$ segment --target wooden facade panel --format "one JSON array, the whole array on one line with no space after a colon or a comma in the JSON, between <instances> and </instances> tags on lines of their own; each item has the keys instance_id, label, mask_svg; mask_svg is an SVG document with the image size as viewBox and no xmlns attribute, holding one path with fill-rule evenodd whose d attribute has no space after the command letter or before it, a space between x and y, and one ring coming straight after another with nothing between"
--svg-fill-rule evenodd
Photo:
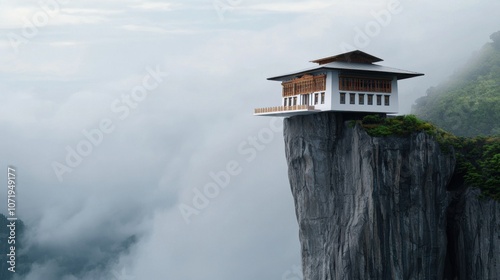
<instances>
[{"instance_id":1,"label":"wooden facade panel","mask_svg":"<svg viewBox=\"0 0 500 280\"><path fill-rule=\"evenodd\" d=\"M326 75L319 75L315 76L311 75L305 75L300 78L298 78L288 81L282 83L283 89L282 96L285 97L297 95L302 94L307 94L320 91L326 91Z\"/></svg>"},{"instance_id":2,"label":"wooden facade panel","mask_svg":"<svg viewBox=\"0 0 500 280\"><path fill-rule=\"evenodd\" d=\"M339 76L339 90L352 91L376 92L391 93L392 91L392 80L388 79L383 79L367 78L357 77Z\"/></svg>"}]
</instances>

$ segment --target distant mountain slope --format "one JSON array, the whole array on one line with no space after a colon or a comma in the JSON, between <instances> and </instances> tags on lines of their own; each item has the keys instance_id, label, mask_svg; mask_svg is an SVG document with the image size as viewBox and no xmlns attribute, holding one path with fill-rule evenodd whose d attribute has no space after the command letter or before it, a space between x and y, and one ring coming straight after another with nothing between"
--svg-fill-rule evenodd
<instances>
[{"instance_id":1,"label":"distant mountain slope","mask_svg":"<svg viewBox=\"0 0 500 280\"><path fill-rule=\"evenodd\" d=\"M487 43L469 62L465 67L452 75L448 81L437 86L429 88L426 96L417 99L412 109L413 113L423 119L429 121L458 136L500 135L500 30L490 36L492 42Z\"/></svg>"}]
</instances>

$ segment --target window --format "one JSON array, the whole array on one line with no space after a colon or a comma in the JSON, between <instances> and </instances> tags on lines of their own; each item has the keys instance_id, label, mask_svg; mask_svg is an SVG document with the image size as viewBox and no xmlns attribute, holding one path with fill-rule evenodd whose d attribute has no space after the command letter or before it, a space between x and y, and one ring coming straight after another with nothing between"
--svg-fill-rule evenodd
<instances>
[{"instance_id":1,"label":"window","mask_svg":"<svg viewBox=\"0 0 500 280\"><path fill-rule=\"evenodd\" d=\"M297 105L297 97L295 97L297 96L293 97L293 104L294 106Z\"/></svg>"},{"instance_id":2,"label":"window","mask_svg":"<svg viewBox=\"0 0 500 280\"><path fill-rule=\"evenodd\" d=\"M325 92L321 92L321 104L324 104L325 102Z\"/></svg>"},{"instance_id":3,"label":"window","mask_svg":"<svg viewBox=\"0 0 500 280\"><path fill-rule=\"evenodd\" d=\"M373 94L369 94L368 97L368 105L373 105Z\"/></svg>"},{"instance_id":4,"label":"window","mask_svg":"<svg viewBox=\"0 0 500 280\"><path fill-rule=\"evenodd\" d=\"M302 95L303 103L301 104L308 105L309 105L309 94L304 94L306 95Z\"/></svg>"},{"instance_id":5,"label":"window","mask_svg":"<svg viewBox=\"0 0 500 280\"><path fill-rule=\"evenodd\" d=\"M391 93L392 87L392 80L388 78L384 79L385 78L367 78L359 77L339 76L339 90L346 90L372 92L382 92Z\"/></svg>"},{"instance_id":6,"label":"window","mask_svg":"<svg viewBox=\"0 0 500 280\"><path fill-rule=\"evenodd\" d=\"M377 95L377 105L382 105L382 95Z\"/></svg>"},{"instance_id":7,"label":"window","mask_svg":"<svg viewBox=\"0 0 500 280\"><path fill-rule=\"evenodd\" d=\"M366 94L359 94L359 100L358 104L360 105L364 105L365 95Z\"/></svg>"},{"instance_id":8,"label":"window","mask_svg":"<svg viewBox=\"0 0 500 280\"><path fill-rule=\"evenodd\" d=\"M346 104L346 93L342 93L341 91L340 96L340 104Z\"/></svg>"},{"instance_id":9,"label":"window","mask_svg":"<svg viewBox=\"0 0 500 280\"><path fill-rule=\"evenodd\" d=\"M389 106L390 104L390 97L389 95L385 95L384 98L384 102L385 106Z\"/></svg>"},{"instance_id":10,"label":"window","mask_svg":"<svg viewBox=\"0 0 500 280\"><path fill-rule=\"evenodd\" d=\"M318 93L315 93L314 100L314 104L317 105L318 103Z\"/></svg>"},{"instance_id":11,"label":"window","mask_svg":"<svg viewBox=\"0 0 500 280\"><path fill-rule=\"evenodd\" d=\"M292 106L292 97L289 97L288 100L288 106Z\"/></svg>"},{"instance_id":12,"label":"window","mask_svg":"<svg viewBox=\"0 0 500 280\"><path fill-rule=\"evenodd\" d=\"M283 106L287 106L287 98L284 98L283 101Z\"/></svg>"},{"instance_id":13,"label":"window","mask_svg":"<svg viewBox=\"0 0 500 280\"><path fill-rule=\"evenodd\" d=\"M355 104L355 100L356 94L354 93L350 93L350 104Z\"/></svg>"}]
</instances>

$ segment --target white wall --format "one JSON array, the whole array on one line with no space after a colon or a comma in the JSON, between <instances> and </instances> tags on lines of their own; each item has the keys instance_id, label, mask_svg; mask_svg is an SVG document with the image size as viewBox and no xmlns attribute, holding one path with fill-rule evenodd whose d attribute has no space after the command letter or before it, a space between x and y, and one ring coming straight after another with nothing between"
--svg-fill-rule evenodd
<instances>
[{"instance_id":1,"label":"white wall","mask_svg":"<svg viewBox=\"0 0 500 280\"><path fill-rule=\"evenodd\" d=\"M331 76L330 85L330 91L331 105L330 110L338 110L338 105L340 102L340 98L338 93L339 85L339 71L336 70L329 73L329 76Z\"/></svg>"},{"instance_id":2,"label":"white wall","mask_svg":"<svg viewBox=\"0 0 500 280\"><path fill-rule=\"evenodd\" d=\"M397 77L394 77L392 81L392 93L363 92L357 91L341 91L346 93L346 104L340 104L339 77L339 71L333 70L326 73L327 75L326 80L325 103L321 105L321 92L318 92L318 104L314 105L314 94L316 93L309 94L309 105L314 106L316 110L327 111L331 110L334 111L369 112L392 113L398 113L399 105ZM363 105L359 105L359 94L365 94L365 101ZM350 104L350 93L356 93L355 104ZM390 105L386 106L384 101L384 96L390 96ZM373 105L368 105L368 95L373 95ZM377 105L377 95L382 95L382 105ZM297 105L302 104L302 95L296 95L297 99ZM283 106L283 98L281 98L280 104L275 106ZM288 101L286 106L289 106Z\"/></svg>"},{"instance_id":3,"label":"white wall","mask_svg":"<svg viewBox=\"0 0 500 280\"><path fill-rule=\"evenodd\" d=\"M398 103L398 96L397 81L396 77L393 78L392 85L392 93L363 92L359 91L339 91L339 83L338 72L334 71L331 85L333 89L332 91L332 111L346 111L369 112L392 113L397 113L399 108ZM346 92L346 100L345 104L340 104L340 92ZM364 105L359 105L359 94L365 94L365 100ZM350 104L350 96L351 92L356 94L355 100L355 104ZM386 95L390 96L390 105L386 106L384 103L384 96ZM368 94L375 96L373 98L373 105L368 105ZM377 95L382 95L382 105L377 105Z\"/></svg>"},{"instance_id":4,"label":"white wall","mask_svg":"<svg viewBox=\"0 0 500 280\"><path fill-rule=\"evenodd\" d=\"M314 104L314 94L312 94L312 100L311 98L312 103L309 104L316 106L315 107L315 109L318 110L326 111L331 110L331 84L332 76L331 72L326 72L326 87L324 93L325 91L325 99L324 104L321 104L321 92L318 92L318 104Z\"/></svg>"}]
</instances>

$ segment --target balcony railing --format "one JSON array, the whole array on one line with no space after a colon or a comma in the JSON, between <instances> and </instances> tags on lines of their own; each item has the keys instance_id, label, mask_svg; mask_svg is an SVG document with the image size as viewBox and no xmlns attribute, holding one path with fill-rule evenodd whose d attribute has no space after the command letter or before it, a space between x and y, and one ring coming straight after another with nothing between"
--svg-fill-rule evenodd
<instances>
[{"instance_id":1,"label":"balcony railing","mask_svg":"<svg viewBox=\"0 0 500 280\"><path fill-rule=\"evenodd\" d=\"M293 106L281 106L262 108L256 108L254 112L255 112L255 114L269 113L287 111L305 110L308 111L316 109L313 107L315 106L305 105L295 105Z\"/></svg>"}]
</instances>

